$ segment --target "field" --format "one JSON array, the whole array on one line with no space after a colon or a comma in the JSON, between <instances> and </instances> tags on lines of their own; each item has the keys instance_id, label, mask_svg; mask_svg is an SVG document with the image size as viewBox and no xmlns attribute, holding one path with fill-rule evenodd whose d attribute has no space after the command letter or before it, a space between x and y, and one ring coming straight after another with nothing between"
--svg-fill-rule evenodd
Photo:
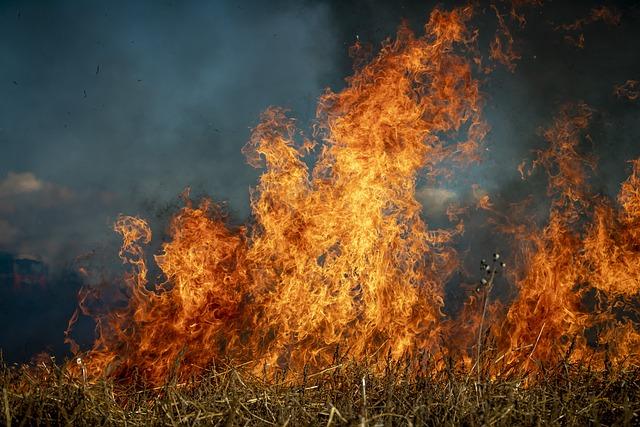
<instances>
[{"instance_id":1,"label":"field","mask_svg":"<svg viewBox=\"0 0 640 427\"><path fill-rule=\"evenodd\" d=\"M415 360L394 361L388 360L383 368L373 369L361 363L343 362L319 371L296 374L279 370L269 381L248 373L244 367L212 368L199 378L184 383L171 378L162 387L144 388L130 379L125 383L109 380L86 383L52 364L41 363L38 367L2 365L1 374L2 393L0 397L2 422L7 425L331 425L597 425L637 425L640 421L640 385L638 369L610 369L602 373L590 369L586 363L572 364L564 362L543 369L534 377L522 376L478 381L476 374L445 368L434 374L416 367Z\"/></svg>"}]
</instances>

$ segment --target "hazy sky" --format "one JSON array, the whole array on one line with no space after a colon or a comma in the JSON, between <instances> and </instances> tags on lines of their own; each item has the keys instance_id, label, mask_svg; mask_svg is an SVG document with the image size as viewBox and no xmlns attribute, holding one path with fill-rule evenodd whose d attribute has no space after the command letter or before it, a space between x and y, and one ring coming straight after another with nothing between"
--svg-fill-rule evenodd
<instances>
[{"instance_id":1,"label":"hazy sky","mask_svg":"<svg viewBox=\"0 0 640 427\"><path fill-rule=\"evenodd\" d=\"M314 101L335 71L335 57L341 46L331 28L330 8L323 4L246 3L237 7L238 2L131 2L127 1L37 2L4 2L0 3L0 140L0 248L49 256L75 241L100 241L117 212L143 213L174 199L186 186L228 202L240 218L248 215L248 190L258 173L246 165L240 151L263 109L272 104L290 108L303 120L314 113Z\"/></svg>"}]
</instances>

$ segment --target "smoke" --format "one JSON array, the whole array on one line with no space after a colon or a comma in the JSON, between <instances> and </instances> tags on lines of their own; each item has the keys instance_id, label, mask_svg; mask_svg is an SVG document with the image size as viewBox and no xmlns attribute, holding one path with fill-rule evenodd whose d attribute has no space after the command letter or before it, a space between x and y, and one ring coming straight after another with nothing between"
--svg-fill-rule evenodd
<instances>
[{"instance_id":1,"label":"smoke","mask_svg":"<svg viewBox=\"0 0 640 427\"><path fill-rule=\"evenodd\" d=\"M73 257L109 240L110 226L120 212L149 215L175 204L182 189L192 187L195 194L206 194L227 202L239 221L248 216L248 189L255 184L257 172L246 165L240 150L263 110L272 104L289 108L304 122L314 115L315 100L333 71L338 43L332 31L327 5L291 2L249 3L239 5L235 2L154 2L144 3L91 1L47 3L3 2L0 6L0 48L4 58L0 73L0 178L5 180L0 190L0 198L17 179L27 186L44 181L75 195L75 203L61 197L56 206L41 207L33 201L2 200L4 208L8 202L15 210L34 218L0 216L6 236L0 249L18 251L24 244L48 260ZM61 241L74 242L73 248L61 246ZM40 236L49 236L51 241L43 242Z\"/></svg>"}]
</instances>

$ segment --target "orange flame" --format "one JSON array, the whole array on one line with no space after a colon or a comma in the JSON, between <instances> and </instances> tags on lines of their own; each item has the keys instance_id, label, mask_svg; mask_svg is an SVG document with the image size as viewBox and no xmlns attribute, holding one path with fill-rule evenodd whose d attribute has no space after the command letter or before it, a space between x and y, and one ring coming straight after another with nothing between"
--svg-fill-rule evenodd
<instances>
[{"instance_id":1,"label":"orange flame","mask_svg":"<svg viewBox=\"0 0 640 427\"><path fill-rule=\"evenodd\" d=\"M543 134L549 145L548 149L539 152L533 166L545 168L549 175L548 195L552 198L548 223L542 230L522 228L512 229L519 252L518 263L524 267L514 277L519 293L509 308L504 324L497 334L499 346L505 355L505 363L527 368L533 363L551 363L565 357L575 360L591 359L595 366L602 366L606 357L639 363L637 326L632 321L638 306L631 301L638 296L640 274L639 251L637 240L639 180L637 161L630 178L623 184L619 198L620 208L616 209L608 200L591 192L588 183L588 171L595 167L594 160L579 153L580 137L587 127L593 110L583 104L564 106L553 126ZM615 351L617 345L628 346L624 351ZM617 341L610 341L613 336L618 336ZM622 308L623 304L627 306L626 314Z\"/></svg>"},{"instance_id":2,"label":"orange flame","mask_svg":"<svg viewBox=\"0 0 640 427\"><path fill-rule=\"evenodd\" d=\"M131 295L127 306L98 318L98 338L87 360L94 374L109 372L124 376L136 370L146 381L159 382L178 366L185 375L227 358L239 361L257 361L256 366L280 365L294 368L330 363L339 345L354 359L377 353L399 356L416 348L435 349L441 328L444 285L459 263L450 242L463 228L431 230L421 217L421 206L415 197L415 179L421 170L433 178L443 175L442 161L460 165L478 161L478 149L488 128L481 119L481 100L478 83L466 58L460 53L472 45L475 37L465 27L473 12L470 7L447 12L435 10L425 28L426 35L418 38L405 26L400 27L396 41L386 43L376 58L358 69L341 93L326 92L319 100L317 134L324 141L314 169L310 172L302 158L315 144L298 140L294 122L279 109L268 109L243 150L251 166L266 168L251 199L254 222L250 227L229 228L216 205L205 200L198 208L187 204L171 222L170 237L155 260L167 280L150 289L142 246L152 238L148 225L141 219L121 216L115 227L125 240L120 257L133 268L125 283Z\"/></svg>"},{"instance_id":3,"label":"orange flame","mask_svg":"<svg viewBox=\"0 0 640 427\"><path fill-rule=\"evenodd\" d=\"M474 9L466 7L447 12L435 9L425 27L425 36L417 37L404 25L368 64L359 60L346 88L337 94L328 90L319 99L314 141L306 139L283 110L268 108L243 151L252 166L265 169L251 195L252 223L238 227L230 226L221 207L207 200L194 207L189 200L171 221L168 240L154 258L163 279L150 284L144 245L152 240L150 228L143 219L121 216L114 226L124 242L119 255L132 271L124 278L126 305L100 314L89 308L95 293L87 290L81 296L80 309L97 320L97 340L82 362L82 371L93 377L106 374L138 378L157 385L171 375L189 376L219 362L252 363L257 371L271 366L295 369L330 364L340 350L357 360L379 355L398 357L418 351L462 356L463 363L479 365L484 333L495 343L496 359L483 359L493 374L530 371L564 357L573 360L591 358L598 367L608 361L639 363L640 334L635 323L640 267L640 161L633 162L633 172L621 189L617 204L594 194L587 183L596 161L580 152L580 143L594 110L583 104L565 106L544 136L549 148L539 151L530 171L519 168L523 180L538 168L548 171L549 219L541 229L525 215L527 204L513 206L518 215L503 215L496 210L493 198L476 184L470 188L476 203L513 241L513 268L508 277L519 293L504 309L496 302L489 304L491 287L473 291L457 321L444 321L444 286L461 265L453 243L464 230L462 218L470 208L452 204L445 210L452 226L433 230L424 220L416 195L416 178L423 173L434 181L449 179L454 168L478 162L481 144L489 128L481 118L482 97L472 69L476 32L467 28ZM320 154L311 171L303 158L318 146ZM369 53L359 43L351 50L355 58ZM484 263L492 283L497 271Z\"/></svg>"},{"instance_id":4,"label":"orange flame","mask_svg":"<svg viewBox=\"0 0 640 427\"><path fill-rule=\"evenodd\" d=\"M567 43L575 46L581 49L585 47L585 39L583 33L573 35L569 33L576 33L582 30L589 25L598 22L602 22L607 25L614 27L619 25L621 20L621 14L616 8L612 8L602 5L603 6L593 7L588 16L578 19L572 23L568 24L563 24L556 26L555 30L561 30L568 34L563 37Z\"/></svg>"}]
</instances>

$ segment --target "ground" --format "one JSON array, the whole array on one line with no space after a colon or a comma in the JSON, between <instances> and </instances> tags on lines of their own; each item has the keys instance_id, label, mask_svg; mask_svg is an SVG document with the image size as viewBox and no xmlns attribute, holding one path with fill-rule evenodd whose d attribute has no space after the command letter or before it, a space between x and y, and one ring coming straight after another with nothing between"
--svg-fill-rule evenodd
<instances>
[{"instance_id":1,"label":"ground","mask_svg":"<svg viewBox=\"0 0 640 427\"><path fill-rule=\"evenodd\" d=\"M307 425L588 425L638 425L640 421L640 372L638 368L612 369L598 372L581 363L544 367L537 373L490 380L478 378L477 373L444 368L437 373L422 371L406 361L387 361L384 367L374 369L362 363L344 362L319 371L296 374L280 371L268 379L248 373L244 368L219 367L186 381L171 379L159 387L145 386L133 379L84 381L53 365L3 367L1 371L2 391L2 422L8 425Z\"/></svg>"}]
</instances>

